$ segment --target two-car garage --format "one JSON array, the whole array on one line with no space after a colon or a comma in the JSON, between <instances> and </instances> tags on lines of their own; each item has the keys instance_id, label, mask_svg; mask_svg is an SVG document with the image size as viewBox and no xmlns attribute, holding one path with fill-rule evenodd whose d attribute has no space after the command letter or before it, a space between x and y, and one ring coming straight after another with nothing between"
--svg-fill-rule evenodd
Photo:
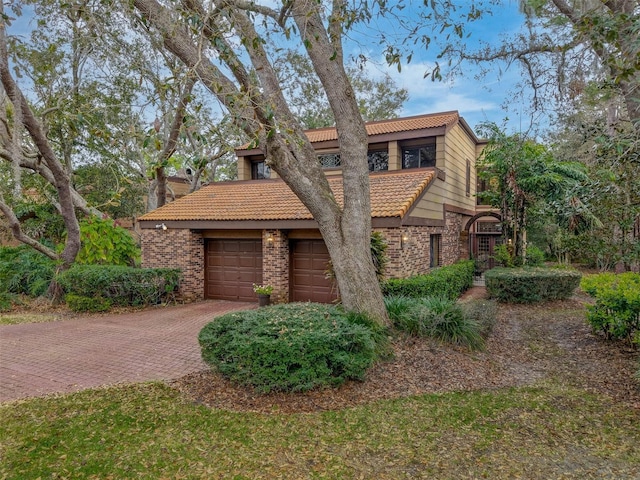
<instances>
[{"instance_id":1,"label":"two-car garage","mask_svg":"<svg viewBox=\"0 0 640 480\"><path fill-rule=\"evenodd\" d=\"M205 243L205 297L211 299L231 300L253 302L256 298L253 289L253 284L263 284L263 251L261 239L225 239L208 239ZM311 301L325 303L331 303L337 296L335 289L326 275L329 259L327 248L321 239L299 239L290 241L289 248L290 283L289 288L289 301Z\"/></svg>"}]
</instances>

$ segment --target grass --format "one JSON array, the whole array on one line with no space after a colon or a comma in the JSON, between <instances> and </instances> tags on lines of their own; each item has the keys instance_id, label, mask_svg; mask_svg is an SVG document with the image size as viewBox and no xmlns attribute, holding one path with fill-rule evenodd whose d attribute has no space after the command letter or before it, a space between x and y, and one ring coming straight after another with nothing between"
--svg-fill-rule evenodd
<instances>
[{"instance_id":1,"label":"grass","mask_svg":"<svg viewBox=\"0 0 640 480\"><path fill-rule=\"evenodd\" d=\"M0 313L0 325L11 325L27 323L42 323L60 320L62 316L54 314L26 313Z\"/></svg>"},{"instance_id":2,"label":"grass","mask_svg":"<svg viewBox=\"0 0 640 480\"><path fill-rule=\"evenodd\" d=\"M33 399L0 405L0 479L73 478L146 478L228 478L232 479L311 478L349 479L354 478L396 479L401 478L637 478L640 474L640 412L558 383L494 391L427 395L378 402L351 409L310 414L270 415L211 410L187 401L166 385L153 383L86 391L65 396Z\"/></svg>"}]
</instances>

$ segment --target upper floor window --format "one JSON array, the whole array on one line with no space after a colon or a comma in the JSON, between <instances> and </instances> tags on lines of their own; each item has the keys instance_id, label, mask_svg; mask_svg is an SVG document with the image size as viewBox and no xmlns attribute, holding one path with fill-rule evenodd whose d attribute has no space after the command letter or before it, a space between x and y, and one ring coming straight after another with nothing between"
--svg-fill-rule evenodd
<instances>
[{"instance_id":1,"label":"upper floor window","mask_svg":"<svg viewBox=\"0 0 640 480\"><path fill-rule=\"evenodd\" d=\"M268 179L271 177L271 172L270 167L266 164L264 160L259 162L251 162L251 177L253 180Z\"/></svg>"},{"instance_id":2,"label":"upper floor window","mask_svg":"<svg viewBox=\"0 0 640 480\"><path fill-rule=\"evenodd\" d=\"M402 168L405 169L413 168L434 167L436 164L436 144L426 144L428 145L406 146L402 146Z\"/></svg>"},{"instance_id":3,"label":"upper floor window","mask_svg":"<svg viewBox=\"0 0 640 480\"><path fill-rule=\"evenodd\" d=\"M327 153L318 155L318 159L323 169L324 168L337 168L341 166L341 161L339 153Z\"/></svg>"},{"instance_id":4,"label":"upper floor window","mask_svg":"<svg viewBox=\"0 0 640 480\"><path fill-rule=\"evenodd\" d=\"M367 155L369 171L371 172L384 171L388 170L388 166L389 160L388 151L384 150L380 150L378 151L370 151ZM341 168L341 160L340 153L324 153L318 155L318 159L322 167L326 169L337 168Z\"/></svg>"},{"instance_id":5,"label":"upper floor window","mask_svg":"<svg viewBox=\"0 0 640 480\"><path fill-rule=\"evenodd\" d=\"M384 150L385 151L372 151L368 152L368 164L370 172L384 171L388 170L389 158L388 151Z\"/></svg>"}]
</instances>

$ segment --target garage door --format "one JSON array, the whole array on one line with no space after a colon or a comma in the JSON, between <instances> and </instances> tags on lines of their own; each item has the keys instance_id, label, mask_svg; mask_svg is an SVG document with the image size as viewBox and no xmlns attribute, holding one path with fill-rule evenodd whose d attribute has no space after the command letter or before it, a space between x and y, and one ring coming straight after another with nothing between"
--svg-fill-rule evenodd
<instances>
[{"instance_id":1,"label":"garage door","mask_svg":"<svg viewBox=\"0 0 640 480\"><path fill-rule=\"evenodd\" d=\"M211 299L246 301L256 301L256 296L253 290L253 283L262 284L262 247L261 240L247 239L238 240L224 239L209 239L206 245L206 264L205 297Z\"/></svg>"},{"instance_id":2,"label":"garage door","mask_svg":"<svg viewBox=\"0 0 640 480\"><path fill-rule=\"evenodd\" d=\"M310 301L322 303L332 303L337 297L337 293L330 280L326 279L326 270L330 259L327 248L322 240L300 240L292 242L291 248L291 301Z\"/></svg>"}]
</instances>

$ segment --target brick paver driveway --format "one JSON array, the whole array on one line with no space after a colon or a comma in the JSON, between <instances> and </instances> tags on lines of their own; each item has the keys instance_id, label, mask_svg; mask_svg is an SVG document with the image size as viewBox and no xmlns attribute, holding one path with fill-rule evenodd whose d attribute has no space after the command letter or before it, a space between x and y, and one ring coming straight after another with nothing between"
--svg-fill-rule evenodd
<instances>
[{"instance_id":1,"label":"brick paver driveway","mask_svg":"<svg viewBox=\"0 0 640 480\"><path fill-rule=\"evenodd\" d=\"M55 393L65 393L103 385L160 380L171 380L207 368L201 359L197 336L201 328L214 317L230 311L253 308L254 304L219 301L206 301L186 305L154 308L137 312L36 324L0 325L0 402Z\"/></svg>"}]
</instances>

